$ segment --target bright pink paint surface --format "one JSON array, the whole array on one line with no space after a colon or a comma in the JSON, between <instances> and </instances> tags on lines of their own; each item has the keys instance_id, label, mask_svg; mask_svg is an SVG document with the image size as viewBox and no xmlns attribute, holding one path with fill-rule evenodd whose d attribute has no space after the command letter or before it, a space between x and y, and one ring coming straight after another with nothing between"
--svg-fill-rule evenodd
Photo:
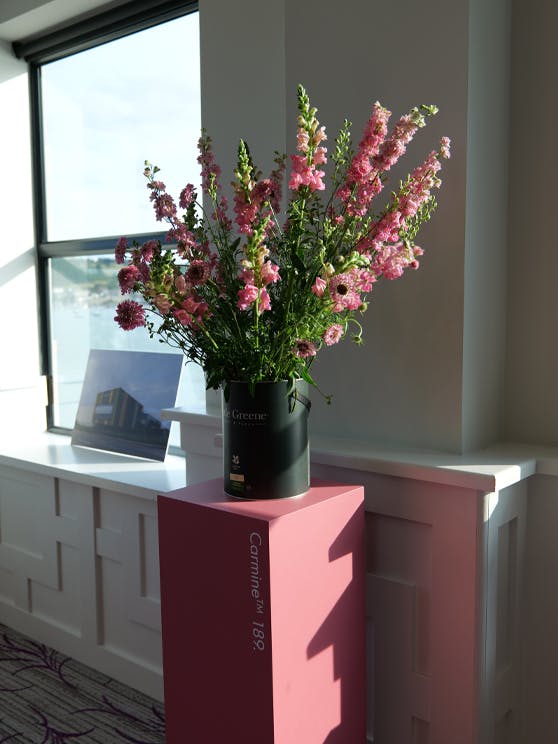
<instances>
[{"instance_id":1,"label":"bright pink paint surface","mask_svg":"<svg viewBox=\"0 0 558 744\"><path fill-rule=\"evenodd\" d=\"M364 522L363 487L321 483L313 487L305 496L292 499L253 502L228 499L223 493L221 478L158 497L165 699L168 744L222 744L223 740L245 744L362 744L365 739Z\"/></svg>"}]
</instances>

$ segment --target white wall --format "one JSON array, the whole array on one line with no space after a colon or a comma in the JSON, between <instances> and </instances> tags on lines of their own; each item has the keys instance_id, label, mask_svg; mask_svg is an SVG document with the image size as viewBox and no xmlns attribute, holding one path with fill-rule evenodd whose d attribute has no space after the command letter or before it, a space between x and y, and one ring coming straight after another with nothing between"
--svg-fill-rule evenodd
<instances>
[{"instance_id":1,"label":"white wall","mask_svg":"<svg viewBox=\"0 0 558 744\"><path fill-rule=\"evenodd\" d=\"M482 446L498 437L500 390L503 370L506 242L509 8L507 0L484 5L477 0L444 2L381 4L347 0L341 7L332 0L281 0L272 4L273 14L261 34L258 3L229 4L223 0L201 0L202 44L212 51L204 57L204 120L219 150L234 151L236 133L257 129L257 151L276 146L269 128L279 126L276 111L285 96L287 149L292 152L296 127L296 83L303 82L329 133L329 146L346 116L351 119L356 142L375 99L379 99L398 116L414 104L436 102L441 112L417 138L405 157L404 173L416 165L444 133L453 139L453 156L444 169L438 212L420 237L426 252L419 273L409 272L402 280L376 285L365 320L365 347L358 349L348 343L324 352L313 369L321 388L335 397L332 409L316 394L311 419L314 433L333 433L376 443L415 446L458 452ZM238 40L246 42L239 57Z\"/></svg>"},{"instance_id":2,"label":"white wall","mask_svg":"<svg viewBox=\"0 0 558 744\"><path fill-rule=\"evenodd\" d=\"M555 35L558 24L558 5L552 0L513 0L513 35L511 123L507 322L508 337L503 415L503 434L509 439L558 445L558 347L556 329L558 313L558 295L554 268L558 243L555 225L556 174L558 170L558 150L556 146L556 123L558 116L558 68L555 51Z\"/></svg>"}]
</instances>

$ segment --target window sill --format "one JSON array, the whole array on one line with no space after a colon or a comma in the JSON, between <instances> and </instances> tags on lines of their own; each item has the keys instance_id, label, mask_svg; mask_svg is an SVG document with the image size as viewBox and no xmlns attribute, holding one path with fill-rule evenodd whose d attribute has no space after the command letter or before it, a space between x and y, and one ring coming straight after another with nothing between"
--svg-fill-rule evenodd
<instances>
[{"instance_id":1,"label":"window sill","mask_svg":"<svg viewBox=\"0 0 558 744\"><path fill-rule=\"evenodd\" d=\"M12 441L0 440L0 465L51 476L91 486L120 492L147 499L154 500L158 494L184 487L186 483L185 463L183 457L168 455L163 463L134 457L71 445L71 437L46 432L35 435L15 445Z\"/></svg>"},{"instance_id":2,"label":"window sill","mask_svg":"<svg viewBox=\"0 0 558 744\"><path fill-rule=\"evenodd\" d=\"M311 461L313 465L360 471L466 488L486 492L498 491L535 474L558 476L558 448L516 444L498 444L481 451L464 455L414 450L379 448L360 441L315 436L311 442ZM70 445L70 436L42 432L17 444L7 437L0 441L0 465L65 479L95 487L109 489L152 500L160 493L165 493L187 485L185 458L168 454L164 462L159 462ZM167 409L162 417L180 422L186 458L193 454L214 462L215 472L219 473L222 449L221 416L177 409Z\"/></svg>"}]
</instances>

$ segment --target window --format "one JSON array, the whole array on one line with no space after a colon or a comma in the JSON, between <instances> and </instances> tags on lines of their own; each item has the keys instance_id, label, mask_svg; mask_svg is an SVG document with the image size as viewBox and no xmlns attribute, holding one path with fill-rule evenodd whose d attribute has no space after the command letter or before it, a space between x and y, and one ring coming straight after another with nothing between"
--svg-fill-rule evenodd
<instances>
[{"instance_id":1,"label":"window","mask_svg":"<svg viewBox=\"0 0 558 744\"><path fill-rule=\"evenodd\" d=\"M155 221L142 168L146 158L161 167L161 176L171 193L179 193L186 182L199 183L195 144L200 132L199 34L197 4L181 2L145 2L137 0L44 40L42 45L15 44L16 53L30 61L36 189L36 228L41 278L44 365L50 381L49 429L72 429L90 348L178 352L150 338L143 329L123 333L113 320L116 303L120 300L113 249L120 235L133 236L140 242L155 237L164 239L165 225ZM185 369L178 401L182 405L199 405L205 397L202 370L190 364Z\"/></svg>"}]
</instances>

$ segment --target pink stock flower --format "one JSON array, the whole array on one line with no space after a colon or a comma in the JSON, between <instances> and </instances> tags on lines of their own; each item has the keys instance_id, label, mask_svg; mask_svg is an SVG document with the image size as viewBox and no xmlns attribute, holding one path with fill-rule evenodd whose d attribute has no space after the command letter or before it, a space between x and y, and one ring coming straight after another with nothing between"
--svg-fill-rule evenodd
<instances>
[{"instance_id":1,"label":"pink stock flower","mask_svg":"<svg viewBox=\"0 0 558 744\"><path fill-rule=\"evenodd\" d=\"M306 358L314 356L317 354L317 349L315 343L307 340L297 340L296 344L292 351L297 357L302 358Z\"/></svg>"},{"instance_id":2,"label":"pink stock flower","mask_svg":"<svg viewBox=\"0 0 558 744\"><path fill-rule=\"evenodd\" d=\"M247 310L252 303L257 299L259 295L259 291L257 287L253 285L249 284L242 289L238 291L238 300L237 305L240 310Z\"/></svg>"},{"instance_id":3,"label":"pink stock flower","mask_svg":"<svg viewBox=\"0 0 558 744\"><path fill-rule=\"evenodd\" d=\"M143 307L138 303L132 300L124 300L118 304L116 311L116 315L114 319L123 330L131 330L145 325L145 315Z\"/></svg>"},{"instance_id":4,"label":"pink stock flower","mask_svg":"<svg viewBox=\"0 0 558 744\"><path fill-rule=\"evenodd\" d=\"M326 345L329 346L333 345L339 342L343 335L344 331L343 326L337 323L333 323L324 333L323 336L323 340Z\"/></svg>"},{"instance_id":5,"label":"pink stock flower","mask_svg":"<svg viewBox=\"0 0 558 744\"><path fill-rule=\"evenodd\" d=\"M203 192L209 194L216 191L217 187L217 180L221 173L220 167L216 164L212 149L212 142L210 137L204 134L198 141L198 145L199 155L196 161L201 165L202 187Z\"/></svg>"},{"instance_id":6,"label":"pink stock flower","mask_svg":"<svg viewBox=\"0 0 558 744\"><path fill-rule=\"evenodd\" d=\"M173 198L169 194L163 193L158 194L154 193L151 195L157 221L161 221L166 218L171 218L176 216L177 210Z\"/></svg>"},{"instance_id":7,"label":"pink stock flower","mask_svg":"<svg viewBox=\"0 0 558 744\"><path fill-rule=\"evenodd\" d=\"M405 269L409 267L414 268L418 268L418 262L416 259L414 251L402 241L398 241L396 244L384 246L379 250L374 262L374 270L377 276L382 276L386 279L393 280L400 278L403 274ZM422 254L422 249L418 248L417 256Z\"/></svg>"},{"instance_id":8,"label":"pink stock flower","mask_svg":"<svg viewBox=\"0 0 558 744\"><path fill-rule=\"evenodd\" d=\"M142 245L140 253L141 253L141 257L145 262L149 263L152 259L154 253L158 247L158 242L155 240L149 240Z\"/></svg>"},{"instance_id":9,"label":"pink stock flower","mask_svg":"<svg viewBox=\"0 0 558 744\"><path fill-rule=\"evenodd\" d=\"M450 139L447 137L442 137L440 145L440 153L443 158L448 159L451 157L450 151Z\"/></svg>"},{"instance_id":10,"label":"pink stock flower","mask_svg":"<svg viewBox=\"0 0 558 744\"><path fill-rule=\"evenodd\" d=\"M228 211L228 201L223 195L220 199L218 204L212 215L214 219L220 223L224 230L228 231L231 229L232 225L227 213Z\"/></svg>"},{"instance_id":11,"label":"pink stock flower","mask_svg":"<svg viewBox=\"0 0 558 744\"><path fill-rule=\"evenodd\" d=\"M120 237L116 245L115 250L115 260L118 265L124 263L125 258L125 254L128 248L127 239L126 237Z\"/></svg>"},{"instance_id":12,"label":"pink stock flower","mask_svg":"<svg viewBox=\"0 0 558 744\"><path fill-rule=\"evenodd\" d=\"M133 265L129 265L120 269L117 276L122 294L126 294L132 291L140 276L140 272L137 266Z\"/></svg>"},{"instance_id":13,"label":"pink stock flower","mask_svg":"<svg viewBox=\"0 0 558 744\"><path fill-rule=\"evenodd\" d=\"M377 280L376 276L373 273L366 269L356 269L355 272L355 284L358 288L359 291L366 293L372 291L373 285Z\"/></svg>"},{"instance_id":14,"label":"pink stock flower","mask_svg":"<svg viewBox=\"0 0 558 744\"><path fill-rule=\"evenodd\" d=\"M179 198L179 205L181 209L186 209L194 202L196 198L196 194L194 186L191 184L187 184L181 192Z\"/></svg>"},{"instance_id":15,"label":"pink stock flower","mask_svg":"<svg viewBox=\"0 0 558 744\"><path fill-rule=\"evenodd\" d=\"M352 216L364 216L368 210L371 200L382 190L382 184L377 168L372 165L371 160L376 157L387 133L387 123L392 113L376 102L373 107L371 115L366 125L357 151L347 172L346 182L337 191L338 198L347 205L348 214Z\"/></svg>"},{"instance_id":16,"label":"pink stock flower","mask_svg":"<svg viewBox=\"0 0 558 744\"><path fill-rule=\"evenodd\" d=\"M406 146L411 140L418 129L418 125L408 113L399 119L391 134L385 141L382 146L378 155L374 157L373 163L375 168L380 172L389 171L406 151Z\"/></svg>"}]
</instances>

